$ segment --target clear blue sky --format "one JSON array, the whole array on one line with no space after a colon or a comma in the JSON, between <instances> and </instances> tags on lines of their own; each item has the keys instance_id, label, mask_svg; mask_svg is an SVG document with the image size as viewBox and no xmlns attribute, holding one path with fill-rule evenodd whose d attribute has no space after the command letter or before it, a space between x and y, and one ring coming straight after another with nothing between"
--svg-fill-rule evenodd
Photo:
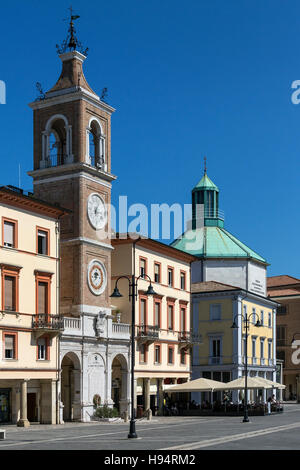
<instances>
[{"instance_id":1,"label":"clear blue sky","mask_svg":"<svg viewBox=\"0 0 300 470\"><path fill-rule=\"evenodd\" d=\"M187 0L129 0L91 1L73 0L73 7L81 17L76 24L81 41L91 48L85 66L85 74L92 88L99 93L104 86L109 88L108 102L117 109L112 120L112 171L119 177L113 188L113 202L120 195L128 195L129 203L189 203L191 190L203 175L203 155L208 157L208 174L220 189L220 207L226 214L225 227L270 262L269 275L288 274L299 277L299 197L300 107L291 103L291 83L300 78L300 4L298 0ZM46 91L54 84L59 76L61 66L54 45L64 39L67 25L64 21L70 1L16 1L1 3L0 27L1 47L0 79L7 84L7 105L0 105L1 155L2 168L0 184L18 184L18 164L22 163L22 188L30 189L32 185L26 171L32 169L32 110L26 105L36 98L35 82L40 81Z\"/></svg>"}]
</instances>

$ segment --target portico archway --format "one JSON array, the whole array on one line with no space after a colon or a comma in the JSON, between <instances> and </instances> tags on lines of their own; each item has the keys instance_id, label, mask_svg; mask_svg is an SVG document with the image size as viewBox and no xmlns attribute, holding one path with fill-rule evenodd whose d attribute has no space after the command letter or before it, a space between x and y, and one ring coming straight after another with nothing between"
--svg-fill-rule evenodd
<instances>
[{"instance_id":1,"label":"portico archway","mask_svg":"<svg viewBox=\"0 0 300 470\"><path fill-rule=\"evenodd\" d=\"M61 399L63 406L63 417L64 421L81 420L80 393L80 387L81 383L80 376L81 372L80 363L78 357L73 353L71 352L66 354L63 358L61 365L62 372L61 375Z\"/></svg>"},{"instance_id":2,"label":"portico archway","mask_svg":"<svg viewBox=\"0 0 300 470\"><path fill-rule=\"evenodd\" d=\"M113 360L112 365L112 385L111 396L114 403L114 407L118 409L118 410L121 415L124 411L128 411L128 405L129 401L128 392L128 367L126 359L122 354L118 354Z\"/></svg>"}]
</instances>

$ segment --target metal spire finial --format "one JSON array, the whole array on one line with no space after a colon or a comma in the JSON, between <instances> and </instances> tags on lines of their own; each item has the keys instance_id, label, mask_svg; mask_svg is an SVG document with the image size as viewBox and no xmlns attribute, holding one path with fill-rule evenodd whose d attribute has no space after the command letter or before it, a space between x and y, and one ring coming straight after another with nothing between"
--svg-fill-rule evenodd
<instances>
[{"instance_id":1,"label":"metal spire finial","mask_svg":"<svg viewBox=\"0 0 300 470\"><path fill-rule=\"evenodd\" d=\"M74 21L81 17L78 15L74 15L73 9L71 5L69 8L70 11L69 26L67 38L63 41L61 45L56 45L56 47L58 54L62 54L66 52L68 48L71 51L77 50L83 54L87 56L88 48L84 49L81 43L78 39L76 35L76 31L74 25Z\"/></svg>"},{"instance_id":2,"label":"metal spire finial","mask_svg":"<svg viewBox=\"0 0 300 470\"><path fill-rule=\"evenodd\" d=\"M204 175L206 175L207 171L207 164L206 166L207 159L205 155L204 157Z\"/></svg>"}]
</instances>

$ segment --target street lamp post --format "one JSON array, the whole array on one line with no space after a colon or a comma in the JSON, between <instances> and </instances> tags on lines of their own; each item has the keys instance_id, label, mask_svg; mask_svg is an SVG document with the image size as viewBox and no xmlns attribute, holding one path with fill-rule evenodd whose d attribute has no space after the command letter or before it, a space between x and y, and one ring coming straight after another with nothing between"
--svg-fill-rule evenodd
<instances>
[{"instance_id":1,"label":"street lamp post","mask_svg":"<svg viewBox=\"0 0 300 470\"><path fill-rule=\"evenodd\" d=\"M118 277L116 281L114 290L110 297L113 298L119 298L124 296L119 292L117 284L120 279L125 278L129 281L129 298L132 302L132 313L131 336L131 412L130 427L129 431L128 438L137 438L135 423L134 396L134 376L135 354L135 302L137 298L137 284L139 279L145 279L145 277L149 280L150 284L147 291L146 290L146 295L155 295L151 282L151 278L146 274L142 275L144 276L140 276L135 279L135 275L132 275L131 278L127 276L122 276Z\"/></svg>"},{"instance_id":2,"label":"street lamp post","mask_svg":"<svg viewBox=\"0 0 300 470\"><path fill-rule=\"evenodd\" d=\"M255 325L257 327L261 327L262 325L257 314L258 313L253 312L252 313L247 316L248 315L239 314L235 315L233 323L231 327L231 328L235 329L239 327L238 326L235 321L235 319L239 316L241 316L242 320L245 324L245 331L246 329L245 337L246 341L245 342L245 379L244 400L244 417L243 422L249 422L248 413L248 389L247 385L248 367L248 332L250 317L253 315L257 316L258 319Z\"/></svg>"}]
</instances>

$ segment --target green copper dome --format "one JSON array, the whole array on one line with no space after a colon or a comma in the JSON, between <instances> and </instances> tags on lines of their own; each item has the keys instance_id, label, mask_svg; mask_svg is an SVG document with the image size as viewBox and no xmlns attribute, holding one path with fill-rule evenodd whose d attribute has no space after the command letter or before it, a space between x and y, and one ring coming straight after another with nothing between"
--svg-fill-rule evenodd
<instances>
[{"instance_id":1,"label":"green copper dome","mask_svg":"<svg viewBox=\"0 0 300 470\"><path fill-rule=\"evenodd\" d=\"M180 250L201 258L252 258L265 264L267 264L266 260L223 228L215 226L204 226L193 230L189 230L184 233L182 237L174 241L171 246Z\"/></svg>"},{"instance_id":2,"label":"green copper dome","mask_svg":"<svg viewBox=\"0 0 300 470\"><path fill-rule=\"evenodd\" d=\"M219 210L219 189L211 180L207 175L206 170L201 180L192 190L192 228L188 230L179 238L172 243L171 246L180 250L201 258L239 258L254 259L262 263L267 264L266 260L227 231L224 227L224 219L222 211Z\"/></svg>"}]
</instances>

